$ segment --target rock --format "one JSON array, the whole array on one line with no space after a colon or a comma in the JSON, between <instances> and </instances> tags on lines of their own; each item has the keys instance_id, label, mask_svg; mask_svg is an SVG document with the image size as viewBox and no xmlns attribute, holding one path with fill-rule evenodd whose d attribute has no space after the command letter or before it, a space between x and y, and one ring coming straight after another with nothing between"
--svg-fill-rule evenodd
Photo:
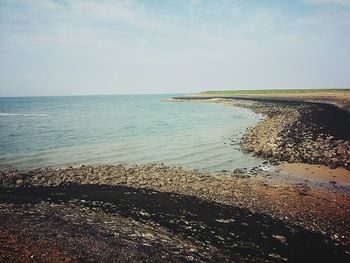
<instances>
[{"instance_id":1,"label":"rock","mask_svg":"<svg viewBox=\"0 0 350 263\"><path fill-rule=\"evenodd\" d=\"M267 255L269 256L269 257L280 260L287 261L287 259L280 256L279 254L275 253L271 253Z\"/></svg>"},{"instance_id":2,"label":"rock","mask_svg":"<svg viewBox=\"0 0 350 263\"><path fill-rule=\"evenodd\" d=\"M339 161L338 158L332 158L330 159L332 163L337 163Z\"/></svg>"},{"instance_id":3,"label":"rock","mask_svg":"<svg viewBox=\"0 0 350 263\"><path fill-rule=\"evenodd\" d=\"M233 219L216 219L217 222L226 224L236 221Z\"/></svg>"},{"instance_id":4,"label":"rock","mask_svg":"<svg viewBox=\"0 0 350 263\"><path fill-rule=\"evenodd\" d=\"M344 143L344 140L336 140L338 141L334 141L334 145L336 146Z\"/></svg>"},{"instance_id":5,"label":"rock","mask_svg":"<svg viewBox=\"0 0 350 263\"><path fill-rule=\"evenodd\" d=\"M337 150L337 154L340 154L341 155L346 153L348 149L348 147L344 144L340 144Z\"/></svg>"},{"instance_id":6,"label":"rock","mask_svg":"<svg viewBox=\"0 0 350 263\"><path fill-rule=\"evenodd\" d=\"M16 186L22 186L24 183L23 179L16 179Z\"/></svg>"},{"instance_id":7,"label":"rock","mask_svg":"<svg viewBox=\"0 0 350 263\"><path fill-rule=\"evenodd\" d=\"M312 154L313 157L316 158L320 156L320 153L318 151L314 151Z\"/></svg>"},{"instance_id":8,"label":"rock","mask_svg":"<svg viewBox=\"0 0 350 263\"><path fill-rule=\"evenodd\" d=\"M330 139L326 139L325 141L324 139L324 144L328 144L332 141Z\"/></svg>"},{"instance_id":9,"label":"rock","mask_svg":"<svg viewBox=\"0 0 350 263\"><path fill-rule=\"evenodd\" d=\"M331 152L326 150L326 151L323 152L323 155L327 158L331 158L332 157L332 153Z\"/></svg>"},{"instance_id":10,"label":"rock","mask_svg":"<svg viewBox=\"0 0 350 263\"><path fill-rule=\"evenodd\" d=\"M278 240L282 243L285 244L287 240L288 239L284 236L280 235L272 235L272 237Z\"/></svg>"}]
</instances>

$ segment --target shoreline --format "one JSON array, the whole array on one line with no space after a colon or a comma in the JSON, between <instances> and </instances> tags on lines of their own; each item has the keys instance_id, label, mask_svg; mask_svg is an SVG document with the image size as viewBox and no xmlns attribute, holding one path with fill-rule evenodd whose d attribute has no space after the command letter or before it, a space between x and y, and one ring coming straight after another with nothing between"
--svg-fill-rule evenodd
<instances>
[{"instance_id":1,"label":"shoreline","mask_svg":"<svg viewBox=\"0 0 350 263\"><path fill-rule=\"evenodd\" d=\"M177 102L196 101L219 103L226 105L248 108L258 114L262 114L265 117L256 126L249 129L244 135L241 143L242 149L268 159L293 163L321 164L332 168L341 167L350 170L350 135L348 132L350 129L350 115L347 111L330 104L301 101L289 99L244 97L203 96L190 96L186 97L176 97L169 101Z\"/></svg>"},{"instance_id":2,"label":"shoreline","mask_svg":"<svg viewBox=\"0 0 350 263\"><path fill-rule=\"evenodd\" d=\"M186 170L178 166L152 165L84 165L76 167L55 168L42 168L27 170L0 170L0 219L3 223L0 228L0 261L25 261L45 262L49 253L54 261L80 262L91 261L105 262L117 257L119 262L233 262L275 262L327 261L346 262L350 259L350 191L347 175L349 171L348 146L345 139L332 147L337 137L329 138L332 131L337 132L338 127L320 129L317 125L330 121L326 118L336 108L326 108L298 102L259 102L248 100L210 99L209 102L222 103L226 105L244 107L264 116L257 126L251 128L243 135L242 148L266 158L269 162L278 164L275 171L254 170L251 176L246 169L237 169L230 173L202 173L196 170ZM322 158L315 156L304 158L308 152L326 151L324 144L331 145L327 151L333 151L331 158L338 158L328 163L334 170L315 165L307 170L302 162L327 163L331 157ZM323 182L312 177L316 173L331 171L331 177L325 177ZM338 149L343 145L347 147L344 155L338 155ZM340 169L346 175L338 178ZM299 152L298 148L307 149L311 151ZM341 136L347 132L338 132L336 136Z\"/></svg>"}]
</instances>

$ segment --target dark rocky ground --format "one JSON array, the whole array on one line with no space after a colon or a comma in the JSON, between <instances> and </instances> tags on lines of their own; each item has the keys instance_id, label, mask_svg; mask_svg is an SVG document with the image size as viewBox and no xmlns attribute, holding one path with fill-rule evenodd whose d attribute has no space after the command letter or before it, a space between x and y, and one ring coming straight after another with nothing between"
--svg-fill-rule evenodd
<instances>
[{"instance_id":1,"label":"dark rocky ground","mask_svg":"<svg viewBox=\"0 0 350 263\"><path fill-rule=\"evenodd\" d=\"M205 201L197 197L172 193L161 192L149 189L138 189L125 186L95 185L71 185L44 187L27 187L2 189L0 193L0 219L2 223L0 227L1 252L0 261L5 262L57 262L61 260L85 262L285 262L348 262L350 258L347 248L321 234L308 231L299 226L289 224L265 214L255 213L243 208ZM11 246L18 246L17 250L7 247L8 238L12 238ZM50 251L55 253L47 255Z\"/></svg>"}]
</instances>

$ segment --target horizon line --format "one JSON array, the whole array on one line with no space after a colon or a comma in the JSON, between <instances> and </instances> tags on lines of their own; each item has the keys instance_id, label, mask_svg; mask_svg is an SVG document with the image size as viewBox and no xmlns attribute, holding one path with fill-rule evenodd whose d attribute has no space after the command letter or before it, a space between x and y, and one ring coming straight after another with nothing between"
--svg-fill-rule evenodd
<instances>
[{"instance_id":1,"label":"horizon line","mask_svg":"<svg viewBox=\"0 0 350 263\"><path fill-rule=\"evenodd\" d=\"M267 88L256 89L258 88L250 89L221 89L209 90L205 90L194 92L176 92L154 93L112 93L90 94L82 94L52 95L28 95L0 96L0 98L18 98L33 97L31 98L40 97L64 97L95 96L126 96L135 95L133 96L142 95L156 95L179 94L195 94L207 92L213 92L218 91L216 92L229 91L251 91L284 90L349 90L350 88L350 87L320 87L322 88L317 87L318 88L314 87L310 88L273 88L265 89Z\"/></svg>"}]
</instances>

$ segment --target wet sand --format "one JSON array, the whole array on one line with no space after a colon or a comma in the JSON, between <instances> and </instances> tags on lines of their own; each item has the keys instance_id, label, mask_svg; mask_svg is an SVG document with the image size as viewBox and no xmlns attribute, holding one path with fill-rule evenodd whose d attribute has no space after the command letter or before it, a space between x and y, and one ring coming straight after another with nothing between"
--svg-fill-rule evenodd
<instances>
[{"instance_id":1,"label":"wet sand","mask_svg":"<svg viewBox=\"0 0 350 263\"><path fill-rule=\"evenodd\" d=\"M298 163L281 163L277 168L281 174L285 174L290 176L309 179L310 180L322 182L339 183L344 184L350 187L350 171L346 169L339 167L335 169L331 169L327 166L317 165Z\"/></svg>"}]
</instances>

